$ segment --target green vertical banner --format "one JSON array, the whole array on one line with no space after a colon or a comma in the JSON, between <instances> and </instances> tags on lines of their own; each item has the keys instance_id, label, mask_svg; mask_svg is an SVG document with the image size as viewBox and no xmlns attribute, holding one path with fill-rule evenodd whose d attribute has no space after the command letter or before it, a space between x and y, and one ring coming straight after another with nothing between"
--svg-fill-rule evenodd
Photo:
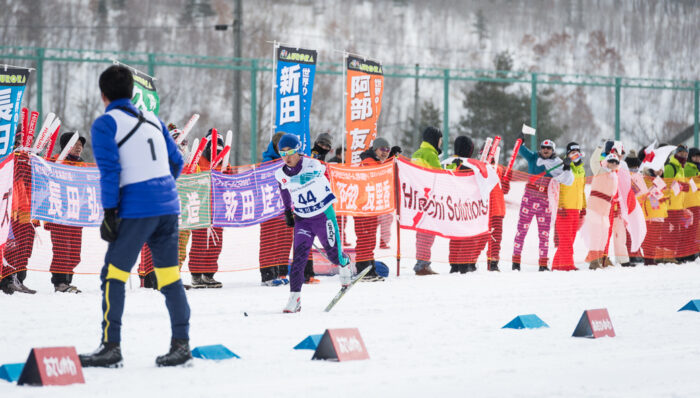
<instances>
[{"instance_id":1,"label":"green vertical banner","mask_svg":"<svg viewBox=\"0 0 700 398\"><path fill-rule=\"evenodd\" d=\"M152 112L157 115L159 111L159 99L154 82L154 78L137 70L132 68L134 83L132 98L132 102L136 108L140 109L140 110Z\"/></svg>"},{"instance_id":2,"label":"green vertical banner","mask_svg":"<svg viewBox=\"0 0 700 398\"><path fill-rule=\"evenodd\" d=\"M177 179L177 186L180 202L181 211L179 225L179 229L199 229L211 226L211 173L208 171L199 173L182 175Z\"/></svg>"}]
</instances>

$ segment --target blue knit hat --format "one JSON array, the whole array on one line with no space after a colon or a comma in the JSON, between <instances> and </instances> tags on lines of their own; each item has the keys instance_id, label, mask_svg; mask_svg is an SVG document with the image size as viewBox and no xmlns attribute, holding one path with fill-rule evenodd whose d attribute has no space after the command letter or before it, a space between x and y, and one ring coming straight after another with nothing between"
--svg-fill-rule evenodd
<instances>
[{"instance_id":1,"label":"blue knit hat","mask_svg":"<svg viewBox=\"0 0 700 398\"><path fill-rule=\"evenodd\" d=\"M299 139L297 135L287 133L280 139L277 146L280 151L286 148L297 149L297 150L301 149L301 144Z\"/></svg>"}]
</instances>

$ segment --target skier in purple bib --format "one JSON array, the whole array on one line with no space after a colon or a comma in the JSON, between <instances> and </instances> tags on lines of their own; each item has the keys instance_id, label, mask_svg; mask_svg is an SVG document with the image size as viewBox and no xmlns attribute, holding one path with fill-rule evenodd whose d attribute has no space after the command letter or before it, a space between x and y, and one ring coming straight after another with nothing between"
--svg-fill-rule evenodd
<instances>
[{"instance_id":1,"label":"skier in purple bib","mask_svg":"<svg viewBox=\"0 0 700 398\"><path fill-rule=\"evenodd\" d=\"M275 177L280 185L281 193L285 208L285 220L287 225L294 228L294 240L293 259L290 272L290 298L283 312L288 313L299 312L301 308L300 293L304 280L304 269L315 237L319 239L330 261L338 266L342 286L348 286L352 280L352 272L348 266L350 262L349 257L343 254L338 240L340 236L335 212L332 206L336 199L330 188L330 184L325 174L325 167L319 160L301 156L301 144L297 136L292 134L285 134L278 143L279 152L285 164L275 172Z\"/></svg>"}]
</instances>

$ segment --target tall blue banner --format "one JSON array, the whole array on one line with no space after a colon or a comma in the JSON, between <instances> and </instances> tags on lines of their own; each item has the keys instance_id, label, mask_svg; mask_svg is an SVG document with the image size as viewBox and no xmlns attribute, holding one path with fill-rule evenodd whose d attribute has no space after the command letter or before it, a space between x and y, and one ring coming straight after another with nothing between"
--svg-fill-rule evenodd
<instances>
[{"instance_id":1,"label":"tall blue banner","mask_svg":"<svg viewBox=\"0 0 700 398\"><path fill-rule=\"evenodd\" d=\"M20 116L22 98L30 71L26 69L7 67L0 67L0 159L2 159L13 151L15 135Z\"/></svg>"},{"instance_id":2,"label":"tall blue banner","mask_svg":"<svg viewBox=\"0 0 700 398\"><path fill-rule=\"evenodd\" d=\"M58 164L49 162L40 157L32 155L31 160L32 175L31 196L31 218L64 225L86 227L100 226L102 219L101 191L99 183L100 175L99 170L95 167L81 167Z\"/></svg>"},{"instance_id":3,"label":"tall blue banner","mask_svg":"<svg viewBox=\"0 0 700 398\"><path fill-rule=\"evenodd\" d=\"M258 224L280 215L284 211L278 183L274 177L274 173L282 164L281 159L273 162L268 162L241 174L231 175L216 172L212 172L213 225L221 227L244 227Z\"/></svg>"},{"instance_id":4,"label":"tall blue banner","mask_svg":"<svg viewBox=\"0 0 700 398\"><path fill-rule=\"evenodd\" d=\"M302 151L309 156L313 145L311 141L309 122L317 54L316 50L310 50L278 46L277 51L277 65L275 79L276 94L275 99L275 132L295 133L299 137L302 144Z\"/></svg>"}]
</instances>

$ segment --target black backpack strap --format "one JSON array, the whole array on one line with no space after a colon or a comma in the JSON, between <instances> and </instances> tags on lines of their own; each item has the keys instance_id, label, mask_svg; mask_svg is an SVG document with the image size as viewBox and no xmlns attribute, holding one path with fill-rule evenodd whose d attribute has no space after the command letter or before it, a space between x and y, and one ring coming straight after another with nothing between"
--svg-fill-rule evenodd
<instances>
[{"instance_id":1,"label":"black backpack strap","mask_svg":"<svg viewBox=\"0 0 700 398\"><path fill-rule=\"evenodd\" d=\"M118 148L122 146L139 128L144 122L151 125L161 131L161 128L154 123L146 119L141 111L137 114L132 110L126 107L116 107L126 113L130 114L138 119L138 121L131 131L124 136L118 143Z\"/></svg>"}]
</instances>

